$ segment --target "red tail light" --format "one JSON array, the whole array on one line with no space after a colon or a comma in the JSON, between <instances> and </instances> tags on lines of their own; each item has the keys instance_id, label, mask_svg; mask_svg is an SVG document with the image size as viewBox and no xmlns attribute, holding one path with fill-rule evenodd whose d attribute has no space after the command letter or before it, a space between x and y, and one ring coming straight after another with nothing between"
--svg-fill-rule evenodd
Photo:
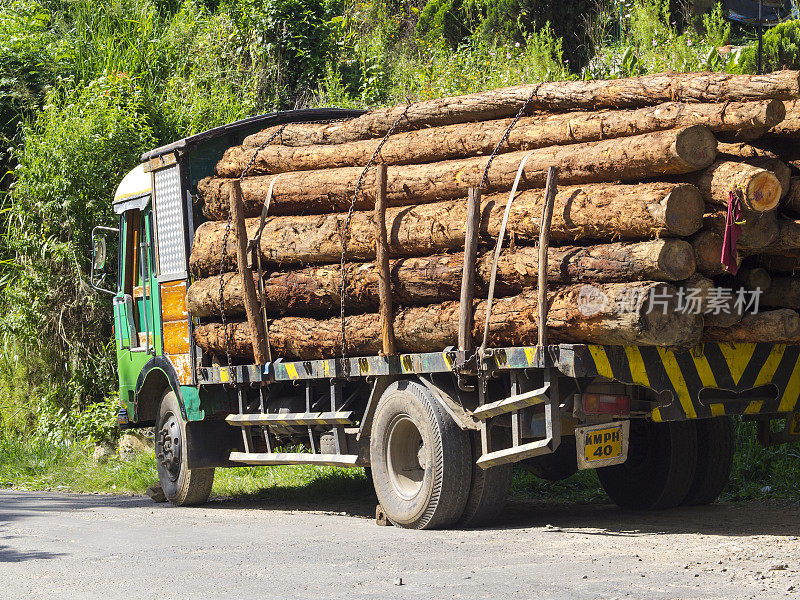
<instances>
[{"instance_id":1,"label":"red tail light","mask_svg":"<svg viewBox=\"0 0 800 600\"><path fill-rule=\"evenodd\" d=\"M630 414L630 399L628 396L596 393L582 393L583 410L585 414L624 415Z\"/></svg>"}]
</instances>

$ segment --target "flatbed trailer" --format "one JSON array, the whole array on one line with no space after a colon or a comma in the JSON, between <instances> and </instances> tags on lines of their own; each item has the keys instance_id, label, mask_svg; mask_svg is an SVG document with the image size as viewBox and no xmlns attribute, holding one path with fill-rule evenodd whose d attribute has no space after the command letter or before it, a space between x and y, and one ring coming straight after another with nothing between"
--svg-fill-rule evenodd
<instances>
[{"instance_id":1,"label":"flatbed trailer","mask_svg":"<svg viewBox=\"0 0 800 600\"><path fill-rule=\"evenodd\" d=\"M768 445L800 439L800 345L703 343L692 349L581 344L547 344L519 347L444 348L440 351L308 360L273 359L262 364L227 363L200 350L192 335L198 321L187 314L186 292L191 282L188 264L195 229L202 219L195 197L197 182L212 172L224 149L269 126L288 122L329 121L358 115L358 111L320 109L264 115L205 132L144 154L141 165L122 180L114 201L119 229L95 229L92 286L112 294L120 388L119 425L124 428L155 427L155 448L160 481L168 499L178 505L201 503L209 497L215 468L248 465L303 464L370 467L381 508L396 525L419 528L473 525L493 517L502 507L515 463L547 479L561 479L581 468L598 468L601 482L615 503L632 508L657 508L713 502L727 482L734 448L730 414L757 421L761 443ZM116 284L109 290L103 275L106 231L119 234ZM771 427L772 420L784 420L783 429Z\"/></svg>"}]
</instances>

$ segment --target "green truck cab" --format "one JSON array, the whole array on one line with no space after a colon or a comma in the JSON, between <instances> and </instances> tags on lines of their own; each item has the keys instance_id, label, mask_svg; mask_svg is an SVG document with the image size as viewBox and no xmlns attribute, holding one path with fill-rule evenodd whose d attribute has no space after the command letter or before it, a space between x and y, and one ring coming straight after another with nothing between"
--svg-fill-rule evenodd
<instances>
[{"instance_id":1,"label":"green truck cab","mask_svg":"<svg viewBox=\"0 0 800 600\"><path fill-rule=\"evenodd\" d=\"M417 528L470 526L489 519L503 507L515 463L546 479L563 479L581 468L597 468L601 482L615 503L632 508L658 508L713 502L727 481L733 454L732 414L757 421L764 445L799 439L800 345L707 343L692 349L564 344L472 350L450 347L434 352L292 361L273 356L266 364L248 364L206 354L194 343L193 328L200 322L187 314L186 293L192 279L188 266L195 229L204 219L196 196L198 181L211 173L224 150L265 127L290 122L329 121L359 115L357 111L322 109L284 112L256 117L198 134L144 154L141 162L119 185L113 204L119 228L95 228L92 286L111 295L119 379L119 425L124 428L154 427L158 477L168 499L176 505L196 504L209 498L215 468L248 465L302 464L369 467L382 510L395 525ZM105 235L119 236L115 285L107 288L105 258ZM770 426L774 420L785 422L781 429Z\"/></svg>"}]
</instances>

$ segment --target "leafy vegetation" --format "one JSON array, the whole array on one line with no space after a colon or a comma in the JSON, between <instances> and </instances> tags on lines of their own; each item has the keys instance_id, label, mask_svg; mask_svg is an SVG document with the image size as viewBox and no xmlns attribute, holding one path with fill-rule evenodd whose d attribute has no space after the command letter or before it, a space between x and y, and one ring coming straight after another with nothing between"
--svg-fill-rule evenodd
<instances>
[{"instance_id":1,"label":"leafy vegetation","mask_svg":"<svg viewBox=\"0 0 800 600\"><path fill-rule=\"evenodd\" d=\"M108 298L98 297L86 287L91 227L115 224L109 204L117 183L144 150L218 125L271 110L320 105L367 107L543 80L620 77L666 70L708 69L751 73L755 68L752 34L728 25L720 7L696 19L664 0L582 0L572 3L549 0L120 0L103 3L86 0L7 0L0 5L0 163L0 375L0 479L27 486L140 491L156 478L148 456L94 463L89 455L92 445L114 437L115 369ZM740 426L741 445L729 498L751 498L770 486L773 495L792 497L798 475L790 460L799 448L764 450L754 445L752 427ZM261 488L313 486L321 479L348 488L361 475L331 470L284 468L227 471L218 478L216 493L248 493ZM563 495L589 500L602 496L591 472L558 484L543 484L520 472L514 483L518 494ZM773 28L765 37L766 69L798 65L798 21ZM731 42L745 47L740 51L719 50Z\"/></svg>"}]
</instances>

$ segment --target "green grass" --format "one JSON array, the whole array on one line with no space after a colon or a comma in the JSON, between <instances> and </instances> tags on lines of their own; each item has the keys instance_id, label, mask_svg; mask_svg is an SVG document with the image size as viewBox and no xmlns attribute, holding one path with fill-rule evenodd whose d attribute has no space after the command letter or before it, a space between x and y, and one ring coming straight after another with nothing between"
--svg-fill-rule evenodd
<instances>
[{"instance_id":1,"label":"green grass","mask_svg":"<svg viewBox=\"0 0 800 600\"><path fill-rule=\"evenodd\" d=\"M34 490L53 490L79 492L142 493L157 480L153 453L146 452L128 457L114 455L98 463L93 459L90 447L51 441L41 438L23 442L11 437L0 436L0 486ZM352 469L292 465L287 466L217 469L213 491L213 495L238 499L248 498L301 507L310 505L322 509L346 500L370 504L374 499L371 482L360 468ZM724 501L739 502L761 500L800 503L800 443L763 449L757 442L754 423L736 421L737 448L730 482L720 498ZM516 499L577 503L609 502L594 471L581 471L562 482L546 482L521 469L516 469L510 494Z\"/></svg>"},{"instance_id":2,"label":"green grass","mask_svg":"<svg viewBox=\"0 0 800 600\"><path fill-rule=\"evenodd\" d=\"M89 450L73 445L47 443L41 440L26 442L0 437L0 481L1 485L33 490L44 490L48 489L79 492L130 492L141 493L155 481L157 477L152 454L144 453L125 459L114 457L105 462L95 463Z\"/></svg>"}]
</instances>

